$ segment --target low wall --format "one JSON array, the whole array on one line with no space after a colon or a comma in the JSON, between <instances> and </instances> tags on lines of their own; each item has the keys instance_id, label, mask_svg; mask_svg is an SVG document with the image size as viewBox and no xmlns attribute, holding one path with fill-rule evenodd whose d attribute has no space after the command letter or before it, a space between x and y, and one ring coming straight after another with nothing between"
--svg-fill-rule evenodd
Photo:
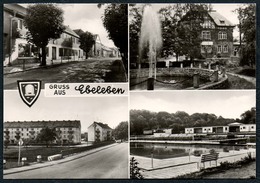
<instances>
[{"instance_id":1,"label":"low wall","mask_svg":"<svg viewBox=\"0 0 260 183\"><path fill-rule=\"evenodd\" d=\"M156 72L156 76L188 76L192 77L195 73L199 74L202 78L208 79L209 76L213 74L214 70L203 69L195 68L157 68ZM149 68L142 68L141 70L137 69L131 69L130 72L130 77L131 79L140 78L146 77L147 78L149 74Z\"/></svg>"},{"instance_id":2,"label":"low wall","mask_svg":"<svg viewBox=\"0 0 260 183\"><path fill-rule=\"evenodd\" d=\"M25 57L21 58L23 57L19 58L21 57L18 58L12 62L12 65L20 65L24 63L25 61L25 64L32 63L39 63L39 59L35 57Z\"/></svg>"},{"instance_id":3,"label":"low wall","mask_svg":"<svg viewBox=\"0 0 260 183\"><path fill-rule=\"evenodd\" d=\"M212 76L214 72L214 70L205 69L197 68L157 68L156 72L156 76L182 76L186 76L193 77L194 74L198 74L200 77L202 79L210 81ZM224 77L219 77L219 81L217 82L209 82L203 85L198 88L196 88L200 90L209 89L224 89L228 88L228 77L226 76ZM131 69L130 72L130 79L141 78L148 78L149 73L149 69L147 68L143 68L141 69ZM186 88L189 89L195 89L192 87L190 88Z\"/></svg>"}]
</instances>

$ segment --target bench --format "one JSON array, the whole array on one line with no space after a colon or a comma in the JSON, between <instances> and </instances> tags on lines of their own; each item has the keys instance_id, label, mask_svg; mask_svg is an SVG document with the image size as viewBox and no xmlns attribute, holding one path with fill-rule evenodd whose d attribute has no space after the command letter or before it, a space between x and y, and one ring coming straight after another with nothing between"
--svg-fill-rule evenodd
<instances>
[{"instance_id":1,"label":"bench","mask_svg":"<svg viewBox=\"0 0 260 183\"><path fill-rule=\"evenodd\" d=\"M201 155L201 163L203 163L203 167L205 168L205 162L210 162L210 167L211 165L211 161L215 161L216 162L216 166L217 166L217 162L219 155L219 153L211 153L209 154L205 154Z\"/></svg>"},{"instance_id":2,"label":"bench","mask_svg":"<svg viewBox=\"0 0 260 183\"><path fill-rule=\"evenodd\" d=\"M50 161L62 159L62 154L55 154L57 155L48 156L48 161Z\"/></svg>"}]
</instances>

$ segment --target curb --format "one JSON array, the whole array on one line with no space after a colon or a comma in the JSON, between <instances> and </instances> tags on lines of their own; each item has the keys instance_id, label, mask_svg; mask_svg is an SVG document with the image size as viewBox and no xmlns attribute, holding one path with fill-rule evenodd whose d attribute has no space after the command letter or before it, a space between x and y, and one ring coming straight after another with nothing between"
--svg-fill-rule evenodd
<instances>
[{"instance_id":1,"label":"curb","mask_svg":"<svg viewBox=\"0 0 260 183\"><path fill-rule=\"evenodd\" d=\"M66 158L65 159L61 159L61 160L65 160L60 162L50 161L46 161L48 162L52 162L52 163L38 167L33 167L23 170L19 170L13 172L5 173L3 169L3 175L8 175L18 173L24 172L32 170L34 170L47 167L53 166L58 164L62 164L68 162L90 155L101 151L112 147L116 145L119 145L115 143L116 144L112 144L108 145L109 147L104 146L104 148L102 148L93 152L88 153L87 153L88 151L84 151L88 154L82 155L81 156L72 158L73 159L66 160ZM74 154L70 156L65 156L65 157L69 157L80 154L80 153L76 153L78 154ZM39 165L39 163L32 163L32 165L36 164ZM18 170L20 167L17 167ZM82 153L84 153L85 152L81 152ZM44 163L45 162L41 163L44 164Z\"/></svg>"}]
</instances>

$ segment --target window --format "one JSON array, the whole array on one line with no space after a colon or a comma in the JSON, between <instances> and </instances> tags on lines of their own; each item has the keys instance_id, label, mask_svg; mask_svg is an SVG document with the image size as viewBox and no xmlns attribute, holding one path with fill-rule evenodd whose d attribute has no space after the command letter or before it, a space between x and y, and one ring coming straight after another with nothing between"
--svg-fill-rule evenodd
<instances>
[{"instance_id":1,"label":"window","mask_svg":"<svg viewBox=\"0 0 260 183\"><path fill-rule=\"evenodd\" d=\"M222 24L225 24L225 20L220 20L221 25Z\"/></svg>"},{"instance_id":2,"label":"window","mask_svg":"<svg viewBox=\"0 0 260 183\"><path fill-rule=\"evenodd\" d=\"M219 32L218 35L218 39L221 40L227 39L227 33L225 32Z\"/></svg>"},{"instance_id":3,"label":"window","mask_svg":"<svg viewBox=\"0 0 260 183\"><path fill-rule=\"evenodd\" d=\"M246 129L245 125L244 127L243 125L243 129Z\"/></svg>"},{"instance_id":4,"label":"window","mask_svg":"<svg viewBox=\"0 0 260 183\"><path fill-rule=\"evenodd\" d=\"M21 29L22 29L23 25L23 20L19 19L18 22L18 28Z\"/></svg>"},{"instance_id":5,"label":"window","mask_svg":"<svg viewBox=\"0 0 260 183\"><path fill-rule=\"evenodd\" d=\"M209 31L203 31L202 34L202 39L210 40L211 39L211 35Z\"/></svg>"},{"instance_id":6,"label":"window","mask_svg":"<svg viewBox=\"0 0 260 183\"><path fill-rule=\"evenodd\" d=\"M217 50L218 53L221 53L222 51L222 46L220 45L218 45Z\"/></svg>"},{"instance_id":7,"label":"window","mask_svg":"<svg viewBox=\"0 0 260 183\"><path fill-rule=\"evenodd\" d=\"M252 129L254 129L254 126L251 126Z\"/></svg>"},{"instance_id":8,"label":"window","mask_svg":"<svg viewBox=\"0 0 260 183\"><path fill-rule=\"evenodd\" d=\"M228 53L228 45L225 45L223 48L223 52L226 53Z\"/></svg>"},{"instance_id":9,"label":"window","mask_svg":"<svg viewBox=\"0 0 260 183\"><path fill-rule=\"evenodd\" d=\"M201 48L201 53L211 53L212 51L212 46L202 45Z\"/></svg>"}]
</instances>

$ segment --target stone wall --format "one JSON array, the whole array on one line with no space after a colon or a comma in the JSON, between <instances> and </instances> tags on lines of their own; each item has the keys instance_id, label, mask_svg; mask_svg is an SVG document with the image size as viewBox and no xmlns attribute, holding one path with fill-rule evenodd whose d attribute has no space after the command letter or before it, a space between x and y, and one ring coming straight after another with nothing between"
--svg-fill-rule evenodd
<instances>
[{"instance_id":1,"label":"stone wall","mask_svg":"<svg viewBox=\"0 0 260 183\"><path fill-rule=\"evenodd\" d=\"M219 76L219 78L217 82L211 82L215 80L214 75L214 70L203 69L197 68L157 68L156 72L156 76L186 76L193 77L194 74L199 74L199 76L201 77L199 78L210 81L205 84L202 85L198 88L196 88L200 90L209 89L224 89L228 88L228 78L227 76L223 77L224 76ZM130 72L130 77L131 79L140 78L148 78L149 70L148 68L143 68L141 69L131 69ZM190 88L186 88L189 89L195 89L192 87Z\"/></svg>"}]
</instances>

